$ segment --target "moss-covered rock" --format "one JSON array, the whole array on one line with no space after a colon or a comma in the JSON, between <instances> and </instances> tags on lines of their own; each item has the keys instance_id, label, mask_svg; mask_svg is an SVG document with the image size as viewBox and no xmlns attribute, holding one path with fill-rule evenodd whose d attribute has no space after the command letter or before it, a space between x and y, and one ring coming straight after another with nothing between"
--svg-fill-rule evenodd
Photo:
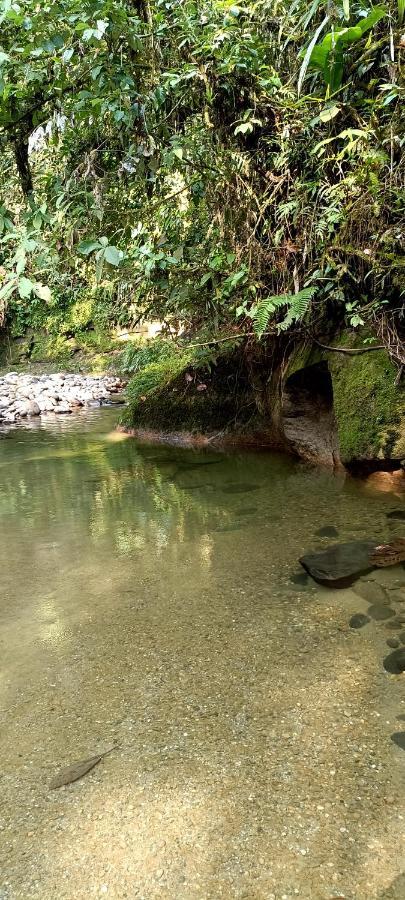
<instances>
[{"instance_id":1,"label":"moss-covered rock","mask_svg":"<svg viewBox=\"0 0 405 900\"><path fill-rule=\"evenodd\" d=\"M308 459L325 463L330 458L333 465L339 465L339 451L343 463L359 460L400 460L405 458L405 421L404 388L396 384L397 371L384 350L355 354L331 352L308 343L296 346L284 371L281 418L285 448ZM270 395L267 407L260 403L243 352L238 351L223 355L215 365L210 367L200 358L194 357L191 349L177 350L170 357L148 365L134 376L128 390L128 404L123 423L126 427L172 432L179 431L212 433L217 431L261 434L264 443L279 447L283 445L281 438L276 444L271 427L272 412ZM332 342L334 346L363 349L363 337L347 332ZM291 386L298 373L309 370L315 373L309 383L295 388L297 410L292 412ZM330 413L327 408L326 396L322 399L316 373L326 369L330 376ZM262 380L269 381L272 363L270 355L268 363L269 370Z\"/></svg>"},{"instance_id":2,"label":"moss-covered rock","mask_svg":"<svg viewBox=\"0 0 405 900\"><path fill-rule=\"evenodd\" d=\"M401 460L405 458L405 384L396 384L398 371L384 350L379 350L354 354L327 351L311 344L297 346L291 356L285 375L285 380L298 371L321 362L327 362L332 381L334 413L336 418L341 460L346 463L356 460ZM333 347L363 350L365 336L348 331L333 339Z\"/></svg>"},{"instance_id":3,"label":"moss-covered rock","mask_svg":"<svg viewBox=\"0 0 405 900\"><path fill-rule=\"evenodd\" d=\"M176 350L172 357L150 364L134 376L127 389L128 404L123 416L122 424L128 428L173 432L182 431L207 434L243 426L251 419L255 406L250 385L238 354L229 354L221 358L216 365L207 365L200 353L197 357L192 350Z\"/></svg>"},{"instance_id":4,"label":"moss-covered rock","mask_svg":"<svg viewBox=\"0 0 405 900\"><path fill-rule=\"evenodd\" d=\"M355 460L387 459L400 460L405 458L405 394L404 387L396 384L397 370L390 360L386 352L382 350L353 356L334 354L329 354L329 367L332 377L335 413L337 421L341 456L344 462Z\"/></svg>"}]
</instances>

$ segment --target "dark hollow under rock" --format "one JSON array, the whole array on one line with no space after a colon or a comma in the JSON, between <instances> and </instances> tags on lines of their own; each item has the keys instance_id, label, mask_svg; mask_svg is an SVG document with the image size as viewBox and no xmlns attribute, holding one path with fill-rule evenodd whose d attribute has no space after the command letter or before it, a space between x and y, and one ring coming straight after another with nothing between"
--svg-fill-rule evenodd
<instances>
[{"instance_id":1,"label":"dark hollow under rock","mask_svg":"<svg viewBox=\"0 0 405 900\"><path fill-rule=\"evenodd\" d=\"M305 554L299 561L308 573L318 582L336 587L346 587L353 583L360 575L365 574L373 569L369 557L375 546L375 542L369 541L351 541L346 543L335 544L322 551Z\"/></svg>"},{"instance_id":2,"label":"dark hollow under rock","mask_svg":"<svg viewBox=\"0 0 405 900\"><path fill-rule=\"evenodd\" d=\"M394 674L401 674L405 669L405 648L401 648L395 650L386 657L384 659L383 663L384 667L389 673Z\"/></svg>"},{"instance_id":3,"label":"dark hollow under rock","mask_svg":"<svg viewBox=\"0 0 405 900\"><path fill-rule=\"evenodd\" d=\"M357 613L352 616L349 621L349 626L354 629L359 629L363 627L371 621L370 617L366 615L361 613Z\"/></svg>"}]
</instances>

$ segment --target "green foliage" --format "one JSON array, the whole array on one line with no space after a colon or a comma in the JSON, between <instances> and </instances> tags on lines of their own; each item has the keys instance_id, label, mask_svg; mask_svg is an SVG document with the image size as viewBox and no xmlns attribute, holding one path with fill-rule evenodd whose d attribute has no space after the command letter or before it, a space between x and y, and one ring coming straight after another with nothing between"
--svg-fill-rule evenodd
<instances>
[{"instance_id":1,"label":"green foliage","mask_svg":"<svg viewBox=\"0 0 405 900\"><path fill-rule=\"evenodd\" d=\"M127 398L129 410L129 417L132 419L139 404L145 402L148 397L156 391L166 387L182 373L186 370L193 360L193 355L191 350L184 350L183 352L179 352L174 356L172 355L155 362L151 362L136 374L131 380L127 388Z\"/></svg>"},{"instance_id":2,"label":"green foliage","mask_svg":"<svg viewBox=\"0 0 405 900\"><path fill-rule=\"evenodd\" d=\"M163 362L172 358L178 354L178 347L171 341L165 340L161 338L156 338L145 343L129 344L121 355L118 365L121 372L126 375L134 375L141 371L151 364Z\"/></svg>"},{"instance_id":3,"label":"green foliage","mask_svg":"<svg viewBox=\"0 0 405 900\"><path fill-rule=\"evenodd\" d=\"M329 93L335 93L341 87L344 68L344 53L350 46L359 42L368 31L376 26L380 20L388 14L385 6L375 6L365 18L361 18L354 26L342 28L333 28L323 39L321 43L316 43L312 46L308 61L308 66L319 70L322 74ZM349 20L350 16L349 8L346 4L345 13L345 18Z\"/></svg>"},{"instance_id":4,"label":"green foliage","mask_svg":"<svg viewBox=\"0 0 405 900\"><path fill-rule=\"evenodd\" d=\"M286 331L291 325L303 321L308 311L311 300L315 293L315 288L309 287L303 289L295 294L285 294L278 296L274 296L263 298L251 311L254 330L257 337L261 338L266 330L269 322L281 307L287 307L287 312L285 316L275 327L278 332Z\"/></svg>"},{"instance_id":5,"label":"green foliage","mask_svg":"<svg viewBox=\"0 0 405 900\"><path fill-rule=\"evenodd\" d=\"M398 63L403 2L396 8L344 0L334 6L319 0L271 5L262 0L239 6L228 2L160 0L46 0L40 5L27 0L0 0L0 321L19 333L29 325L72 333L117 325L129 328L143 318L154 319L188 335L203 331L206 338L234 329L240 334L250 331L253 306L256 333L291 331L314 320L315 304L305 290L316 290L316 318L376 322L382 310L403 304L401 254L403 123L400 103L403 91Z\"/></svg>"}]
</instances>

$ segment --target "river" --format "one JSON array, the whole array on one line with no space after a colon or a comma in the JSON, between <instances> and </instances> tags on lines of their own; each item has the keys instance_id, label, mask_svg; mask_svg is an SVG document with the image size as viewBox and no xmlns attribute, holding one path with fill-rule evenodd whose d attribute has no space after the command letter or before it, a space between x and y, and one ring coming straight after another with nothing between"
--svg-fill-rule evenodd
<instances>
[{"instance_id":1,"label":"river","mask_svg":"<svg viewBox=\"0 0 405 900\"><path fill-rule=\"evenodd\" d=\"M369 603L352 589L328 590L306 578L297 560L304 551L337 541L370 536L378 542L402 531L386 514L402 504L396 496L369 491L361 482L317 470L271 453L223 453L138 444L113 432L117 411L108 408L0 435L0 639L1 643L0 898L54 900L100 897L181 900L232 898L254 900L403 898L403 750L390 737L405 727L404 675L390 675L383 666L387 640L396 634L385 620L373 620L359 631L348 626L352 613L367 612ZM59 768L111 748L117 747L82 779L54 791L49 787ZM396 567L377 574L400 601L405 569ZM325 527L337 531L335 538L316 534Z\"/></svg>"}]
</instances>

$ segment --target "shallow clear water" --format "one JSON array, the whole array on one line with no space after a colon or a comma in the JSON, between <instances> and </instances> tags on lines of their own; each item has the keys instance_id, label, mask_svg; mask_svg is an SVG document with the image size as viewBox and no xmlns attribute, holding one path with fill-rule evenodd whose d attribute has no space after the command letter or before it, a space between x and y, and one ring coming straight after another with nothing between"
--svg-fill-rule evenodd
<instances>
[{"instance_id":1,"label":"shallow clear water","mask_svg":"<svg viewBox=\"0 0 405 900\"><path fill-rule=\"evenodd\" d=\"M404 754L389 738L404 727L397 716L404 712L403 676L389 676L381 665L390 633L384 622L372 622L359 632L347 626L352 613L367 611L368 603L352 590L330 591L300 579L299 555L332 540L315 534L323 526L335 526L339 540L370 537L379 541L401 534L401 523L387 520L386 513L402 504L396 496L368 491L361 483L307 467L280 456L262 453L230 455L140 444L113 434L116 410L103 410L27 430L21 428L0 437L1 707L1 857L0 898L144 897L185 898L402 897L400 775ZM59 767L93 755L116 742L118 747L82 780L54 792L48 784ZM397 566L383 577L399 599L405 571Z\"/></svg>"}]
</instances>

